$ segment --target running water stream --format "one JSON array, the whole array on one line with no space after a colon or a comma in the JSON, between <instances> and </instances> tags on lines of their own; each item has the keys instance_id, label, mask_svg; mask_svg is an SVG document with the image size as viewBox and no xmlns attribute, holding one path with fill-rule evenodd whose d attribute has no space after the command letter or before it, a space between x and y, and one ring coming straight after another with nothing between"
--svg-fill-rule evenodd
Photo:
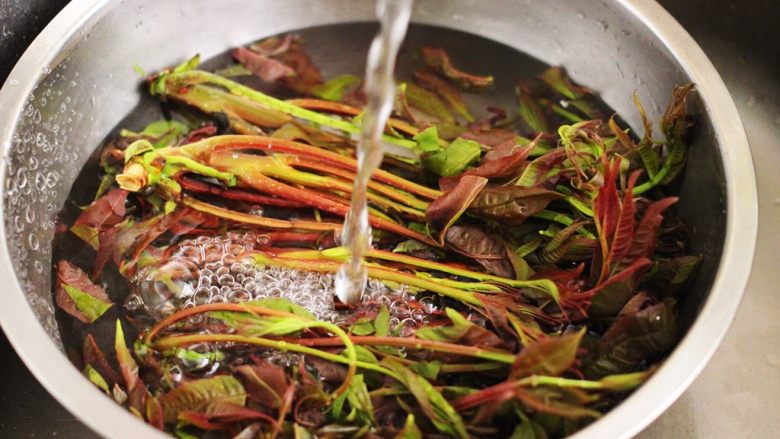
<instances>
[{"instance_id":1,"label":"running water stream","mask_svg":"<svg viewBox=\"0 0 780 439\"><path fill-rule=\"evenodd\" d=\"M374 170L380 165L383 155L381 137L392 108L395 87L393 75L397 54L406 33L411 12L412 0L377 0L376 13L381 25L380 33L374 38L368 54L365 79L365 90L368 101L363 117L361 133L358 142L357 152L358 170L354 184L350 213L346 216L340 242L350 250L350 258L340 269L335 280L336 295L343 303L357 303L360 299L368 279L364 256L371 244L371 228L368 221L367 188L368 182Z\"/></svg>"}]
</instances>

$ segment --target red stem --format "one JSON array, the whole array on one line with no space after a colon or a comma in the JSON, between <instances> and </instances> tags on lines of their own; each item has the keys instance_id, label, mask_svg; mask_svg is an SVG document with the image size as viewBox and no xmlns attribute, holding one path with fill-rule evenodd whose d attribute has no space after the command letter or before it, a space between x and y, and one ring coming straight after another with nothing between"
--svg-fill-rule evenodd
<instances>
[{"instance_id":1,"label":"red stem","mask_svg":"<svg viewBox=\"0 0 780 439\"><path fill-rule=\"evenodd\" d=\"M210 194L218 196L222 198L270 206L286 207L291 208L303 208L308 207L306 204L284 199L270 197L236 189L225 189L200 181L181 175L176 178L182 188L193 192Z\"/></svg>"}]
</instances>

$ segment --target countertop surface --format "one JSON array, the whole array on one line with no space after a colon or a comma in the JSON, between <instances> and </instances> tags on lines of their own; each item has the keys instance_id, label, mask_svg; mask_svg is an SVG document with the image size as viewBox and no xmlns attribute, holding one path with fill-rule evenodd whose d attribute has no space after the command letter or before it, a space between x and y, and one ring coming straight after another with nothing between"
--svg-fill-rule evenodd
<instances>
[{"instance_id":1,"label":"countertop surface","mask_svg":"<svg viewBox=\"0 0 780 439\"><path fill-rule=\"evenodd\" d=\"M661 0L661 4L668 9L694 37L716 66L733 96L748 134L758 178L760 220L758 245L752 273L743 302L734 323L725 340L704 372L670 409L637 437L641 439L694 438L776 437L780 428L780 333L780 295L776 289L780 284L780 271L776 260L780 242L776 229L780 229L780 68L780 10L775 0L753 0L746 2L719 0ZM53 400L22 364L4 336L0 334L0 438L53 437L93 438L97 436ZM67 1L63 0L0 0L0 84L30 41Z\"/></svg>"}]
</instances>

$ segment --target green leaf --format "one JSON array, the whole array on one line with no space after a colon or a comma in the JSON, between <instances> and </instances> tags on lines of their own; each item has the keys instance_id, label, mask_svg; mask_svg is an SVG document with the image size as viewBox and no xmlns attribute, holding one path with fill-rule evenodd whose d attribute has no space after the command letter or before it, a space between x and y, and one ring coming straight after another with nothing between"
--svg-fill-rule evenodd
<instances>
[{"instance_id":1,"label":"green leaf","mask_svg":"<svg viewBox=\"0 0 780 439\"><path fill-rule=\"evenodd\" d=\"M440 371L441 367L441 361L429 361L427 362L420 362L412 364L410 367L412 370L425 378L431 380L436 380Z\"/></svg>"},{"instance_id":2,"label":"green leaf","mask_svg":"<svg viewBox=\"0 0 780 439\"><path fill-rule=\"evenodd\" d=\"M334 101L338 101L342 100L344 94L349 88L358 84L362 81L358 76L347 74L341 75L329 80L322 84L313 88L311 92L313 95L325 100Z\"/></svg>"},{"instance_id":3,"label":"green leaf","mask_svg":"<svg viewBox=\"0 0 780 439\"><path fill-rule=\"evenodd\" d=\"M91 247L97 251L99 247L99 232L96 228L89 225L85 223L79 223L72 226L70 230L74 234Z\"/></svg>"},{"instance_id":4,"label":"green leaf","mask_svg":"<svg viewBox=\"0 0 780 439\"><path fill-rule=\"evenodd\" d=\"M438 95L419 86L413 83L407 83L405 91L406 100L410 106L426 114L435 118L439 121L446 123L454 123L454 118L447 107Z\"/></svg>"},{"instance_id":5,"label":"green leaf","mask_svg":"<svg viewBox=\"0 0 780 439\"><path fill-rule=\"evenodd\" d=\"M516 379L531 375L538 375L557 376L570 368L576 358L577 350L586 328L582 328L580 331L562 336L548 336L526 346L519 354L513 366L511 376Z\"/></svg>"},{"instance_id":6,"label":"green leaf","mask_svg":"<svg viewBox=\"0 0 780 439\"><path fill-rule=\"evenodd\" d=\"M478 161L481 155L481 149L480 144L474 141L458 138L445 149L426 157L422 159L424 167L438 175L445 177L456 175L464 171L470 165Z\"/></svg>"},{"instance_id":7,"label":"green leaf","mask_svg":"<svg viewBox=\"0 0 780 439\"><path fill-rule=\"evenodd\" d=\"M396 361L384 361L385 366L392 369L402 377L403 383L415 398L419 404L421 409L428 417L431 423L441 432L453 437L463 438L464 439L469 437L463 420L455 409L449 403L436 388L431 385L426 379L416 374Z\"/></svg>"},{"instance_id":8,"label":"green leaf","mask_svg":"<svg viewBox=\"0 0 780 439\"><path fill-rule=\"evenodd\" d=\"M178 439L200 439L200 436L197 435L189 432L181 428L177 427L176 429L175 427L174 433Z\"/></svg>"},{"instance_id":9,"label":"green leaf","mask_svg":"<svg viewBox=\"0 0 780 439\"><path fill-rule=\"evenodd\" d=\"M521 118L530 129L535 132L549 132L550 130L544 113L538 102L535 100L527 86L518 82L516 89L518 99L518 112Z\"/></svg>"},{"instance_id":10,"label":"green leaf","mask_svg":"<svg viewBox=\"0 0 780 439\"><path fill-rule=\"evenodd\" d=\"M415 135L413 138L417 143L417 150L419 154L441 151L440 140L438 133L438 129L435 125L429 127Z\"/></svg>"},{"instance_id":11,"label":"green leaf","mask_svg":"<svg viewBox=\"0 0 780 439\"><path fill-rule=\"evenodd\" d=\"M92 323L105 313L114 303L103 301L79 289L67 284L62 284L62 286L76 305L77 309L85 316L90 323Z\"/></svg>"},{"instance_id":12,"label":"green leaf","mask_svg":"<svg viewBox=\"0 0 780 439\"><path fill-rule=\"evenodd\" d=\"M110 395L110 392L108 384L106 381L95 368L88 364L83 372L86 377L95 385L106 393Z\"/></svg>"},{"instance_id":13,"label":"green leaf","mask_svg":"<svg viewBox=\"0 0 780 439\"><path fill-rule=\"evenodd\" d=\"M414 415L409 414L404 425L404 426L394 438L395 439L423 439L423 435L422 433L415 423Z\"/></svg>"},{"instance_id":14,"label":"green leaf","mask_svg":"<svg viewBox=\"0 0 780 439\"><path fill-rule=\"evenodd\" d=\"M433 248L416 240L408 239L410 240L403 241L396 245L396 246L393 250L394 253L402 253L407 254L416 252L421 251L427 251Z\"/></svg>"},{"instance_id":15,"label":"green leaf","mask_svg":"<svg viewBox=\"0 0 780 439\"><path fill-rule=\"evenodd\" d=\"M349 333L359 336L363 336L372 334L376 331L374 325L370 320L365 320L356 323L349 327Z\"/></svg>"},{"instance_id":16,"label":"green leaf","mask_svg":"<svg viewBox=\"0 0 780 439\"><path fill-rule=\"evenodd\" d=\"M146 153L155 150L154 146L146 139L141 139L132 143L125 149L124 156L125 163L127 163L132 157Z\"/></svg>"},{"instance_id":17,"label":"green leaf","mask_svg":"<svg viewBox=\"0 0 780 439\"><path fill-rule=\"evenodd\" d=\"M358 374L353 377L348 390L345 392L347 396L347 400L352 408L358 412L359 416L367 421L372 425L376 426L376 420L374 416L374 408L370 397L362 374Z\"/></svg>"},{"instance_id":18,"label":"green leaf","mask_svg":"<svg viewBox=\"0 0 780 439\"><path fill-rule=\"evenodd\" d=\"M163 408L165 423L175 422L182 411L203 411L211 402L218 401L230 402L237 405L244 406L246 401L246 391L239 381L232 376L222 375L213 377L185 382L158 398Z\"/></svg>"},{"instance_id":19,"label":"green leaf","mask_svg":"<svg viewBox=\"0 0 780 439\"><path fill-rule=\"evenodd\" d=\"M374 322L374 326L376 329L376 336L385 336L389 334L390 326L390 313L388 308L386 305L382 304Z\"/></svg>"},{"instance_id":20,"label":"green leaf","mask_svg":"<svg viewBox=\"0 0 780 439\"><path fill-rule=\"evenodd\" d=\"M120 320L118 318L116 322L115 346L116 356L126 387L128 394L131 393L136 386L140 381L138 374L139 369L137 364L126 344L124 334Z\"/></svg>"}]
</instances>

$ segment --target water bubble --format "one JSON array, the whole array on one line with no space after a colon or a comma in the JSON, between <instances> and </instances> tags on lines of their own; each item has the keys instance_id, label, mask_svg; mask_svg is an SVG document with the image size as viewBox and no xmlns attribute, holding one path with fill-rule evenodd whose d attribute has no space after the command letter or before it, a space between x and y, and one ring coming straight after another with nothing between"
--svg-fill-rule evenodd
<instances>
[{"instance_id":1,"label":"water bubble","mask_svg":"<svg viewBox=\"0 0 780 439\"><path fill-rule=\"evenodd\" d=\"M39 249L40 243L38 237L34 234L30 234L28 237L28 241L29 247L31 250L36 251Z\"/></svg>"}]
</instances>

